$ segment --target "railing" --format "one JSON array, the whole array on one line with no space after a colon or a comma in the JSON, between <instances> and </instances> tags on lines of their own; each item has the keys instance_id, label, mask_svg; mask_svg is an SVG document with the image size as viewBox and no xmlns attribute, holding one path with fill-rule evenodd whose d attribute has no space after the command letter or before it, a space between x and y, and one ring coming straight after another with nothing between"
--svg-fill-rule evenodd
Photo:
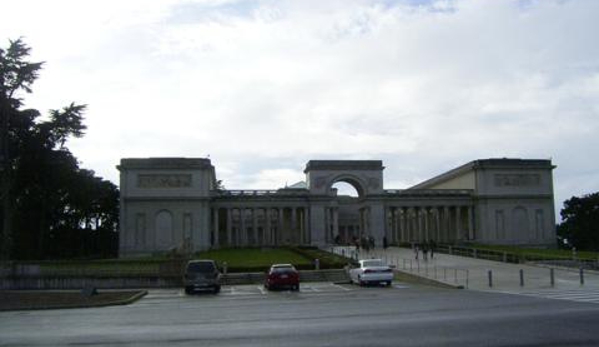
<instances>
[{"instance_id":1,"label":"railing","mask_svg":"<svg viewBox=\"0 0 599 347\"><path fill-rule=\"evenodd\" d=\"M441 244L436 247L435 251L439 253L489 260L511 263L532 263L558 267L563 267L579 269L581 268L589 270L599 270L599 259L580 259L575 254L571 257L537 254L532 253L528 254L516 254L505 251L500 251L456 246Z\"/></svg>"}]
</instances>

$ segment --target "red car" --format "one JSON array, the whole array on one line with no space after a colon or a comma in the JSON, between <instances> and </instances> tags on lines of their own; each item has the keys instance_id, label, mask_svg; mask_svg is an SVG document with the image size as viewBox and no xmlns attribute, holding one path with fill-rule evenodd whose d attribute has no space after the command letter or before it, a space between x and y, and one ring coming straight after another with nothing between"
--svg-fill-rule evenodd
<instances>
[{"instance_id":1,"label":"red car","mask_svg":"<svg viewBox=\"0 0 599 347\"><path fill-rule=\"evenodd\" d=\"M292 264L276 264L271 266L271 267L267 274L264 286L269 290L283 288L289 288L294 291L299 291L300 283L299 277L299 273Z\"/></svg>"}]
</instances>

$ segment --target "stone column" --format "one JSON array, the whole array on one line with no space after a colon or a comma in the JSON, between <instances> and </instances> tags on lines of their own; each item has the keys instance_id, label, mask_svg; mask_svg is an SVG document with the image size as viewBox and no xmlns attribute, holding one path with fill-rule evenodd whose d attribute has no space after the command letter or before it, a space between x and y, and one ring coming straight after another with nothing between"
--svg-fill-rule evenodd
<instances>
[{"instance_id":1,"label":"stone column","mask_svg":"<svg viewBox=\"0 0 599 347\"><path fill-rule=\"evenodd\" d=\"M260 245L260 241L258 233L258 223L257 208L253 207L255 208L252 208L252 239L250 243L250 244L255 245Z\"/></svg>"},{"instance_id":2,"label":"stone column","mask_svg":"<svg viewBox=\"0 0 599 347\"><path fill-rule=\"evenodd\" d=\"M219 209L220 208L216 207L213 210L213 225L214 231L213 238L213 246L217 248L219 247Z\"/></svg>"},{"instance_id":3,"label":"stone column","mask_svg":"<svg viewBox=\"0 0 599 347\"><path fill-rule=\"evenodd\" d=\"M291 221L290 226L291 232L291 236L290 238L292 243L296 243L295 242L297 235L298 230L297 229L297 214L296 207L291 206Z\"/></svg>"},{"instance_id":4,"label":"stone column","mask_svg":"<svg viewBox=\"0 0 599 347\"><path fill-rule=\"evenodd\" d=\"M269 208L264 208L265 218L265 228L263 231L263 244L266 245L271 245L271 216L271 209Z\"/></svg>"},{"instance_id":5,"label":"stone column","mask_svg":"<svg viewBox=\"0 0 599 347\"><path fill-rule=\"evenodd\" d=\"M435 207L434 212L436 229L436 233L435 242L438 243L441 241L441 230L440 213L440 209L437 207Z\"/></svg>"},{"instance_id":6,"label":"stone column","mask_svg":"<svg viewBox=\"0 0 599 347\"><path fill-rule=\"evenodd\" d=\"M449 207L444 205L443 210L443 230L444 228L443 235L443 240L447 242L451 241L450 232L450 214Z\"/></svg>"},{"instance_id":7,"label":"stone column","mask_svg":"<svg viewBox=\"0 0 599 347\"><path fill-rule=\"evenodd\" d=\"M247 246L247 231L245 221L246 223L246 209L247 208L243 207L239 209L240 219L240 243L243 247Z\"/></svg>"},{"instance_id":8,"label":"stone column","mask_svg":"<svg viewBox=\"0 0 599 347\"><path fill-rule=\"evenodd\" d=\"M226 242L227 246L231 247L234 245L232 241L232 209L230 208L226 208L227 218L226 225L227 237Z\"/></svg>"},{"instance_id":9,"label":"stone column","mask_svg":"<svg viewBox=\"0 0 599 347\"><path fill-rule=\"evenodd\" d=\"M461 238L461 224L460 217L461 207L459 206L455 206L456 224L456 240L460 240Z\"/></svg>"},{"instance_id":10,"label":"stone column","mask_svg":"<svg viewBox=\"0 0 599 347\"><path fill-rule=\"evenodd\" d=\"M430 216L429 209L428 207L424 207L423 210L423 215L424 223L423 221L424 227L424 240L427 241L429 240L430 230Z\"/></svg>"},{"instance_id":11,"label":"stone column","mask_svg":"<svg viewBox=\"0 0 599 347\"><path fill-rule=\"evenodd\" d=\"M310 239L309 218L308 207L304 207L303 210L304 227L303 236L304 234L303 244L308 244L310 243Z\"/></svg>"},{"instance_id":12,"label":"stone column","mask_svg":"<svg viewBox=\"0 0 599 347\"><path fill-rule=\"evenodd\" d=\"M275 240L275 245L279 245L281 241L281 239L283 235L283 226L284 208L280 207L276 210L278 211L277 216L278 220L277 221L277 228L274 240Z\"/></svg>"},{"instance_id":13,"label":"stone column","mask_svg":"<svg viewBox=\"0 0 599 347\"><path fill-rule=\"evenodd\" d=\"M339 223L338 219L339 215L339 212L337 207L333 208L332 207L333 221L333 239L330 241L333 241L336 236L339 235Z\"/></svg>"},{"instance_id":14,"label":"stone column","mask_svg":"<svg viewBox=\"0 0 599 347\"><path fill-rule=\"evenodd\" d=\"M468 236L469 240L473 240L474 238L473 216L473 208L472 206L468 206L467 208L468 220Z\"/></svg>"}]
</instances>

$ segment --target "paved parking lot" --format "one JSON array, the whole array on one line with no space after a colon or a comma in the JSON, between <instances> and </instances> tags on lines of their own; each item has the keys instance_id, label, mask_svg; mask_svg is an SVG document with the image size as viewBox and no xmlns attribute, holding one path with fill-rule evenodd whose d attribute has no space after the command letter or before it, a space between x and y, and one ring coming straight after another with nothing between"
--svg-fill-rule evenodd
<instances>
[{"instance_id":1,"label":"paved parking lot","mask_svg":"<svg viewBox=\"0 0 599 347\"><path fill-rule=\"evenodd\" d=\"M344 293L374 290L398 290L410 288L409 284L394 282L391 287L376 286L366 287L360 287L356 285L348 284L338 284L330 282L309 282L305 283L301 283L299 292L295 292L288 290L267 291L263 286L258 284L244 285L233 285L223 286L217 297L225 297L264 296L274 296L278 297L291 295L308 296ZM162 299L180 297L210 297L215 295L210 292L200 292L194 295L189 296L184 293L183 289L174 288L172 289L152 289L143 300Z\"/></svg>"}]
</instances>

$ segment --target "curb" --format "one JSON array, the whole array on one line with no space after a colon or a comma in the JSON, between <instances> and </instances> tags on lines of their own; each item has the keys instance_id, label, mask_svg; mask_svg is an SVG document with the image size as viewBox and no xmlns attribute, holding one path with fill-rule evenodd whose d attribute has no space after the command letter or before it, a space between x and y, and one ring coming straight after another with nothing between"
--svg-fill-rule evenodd
<instances>
[{"instance_id":1,"label":"curb","mask_svg":"<svg viewBox=\"0 0 599 347\"><path fill-rule=\"evenodd\" d=\"M76 304L51 305L47 306L31 307L25 307L12 309L0 310L0 312L19 311L45 310L62 309L90 308L102 307L122 305L127 305L133 303L148 294L148 290L140 290L128 298L124 299L96 303Z\"/></svg>"}]
</instances>

